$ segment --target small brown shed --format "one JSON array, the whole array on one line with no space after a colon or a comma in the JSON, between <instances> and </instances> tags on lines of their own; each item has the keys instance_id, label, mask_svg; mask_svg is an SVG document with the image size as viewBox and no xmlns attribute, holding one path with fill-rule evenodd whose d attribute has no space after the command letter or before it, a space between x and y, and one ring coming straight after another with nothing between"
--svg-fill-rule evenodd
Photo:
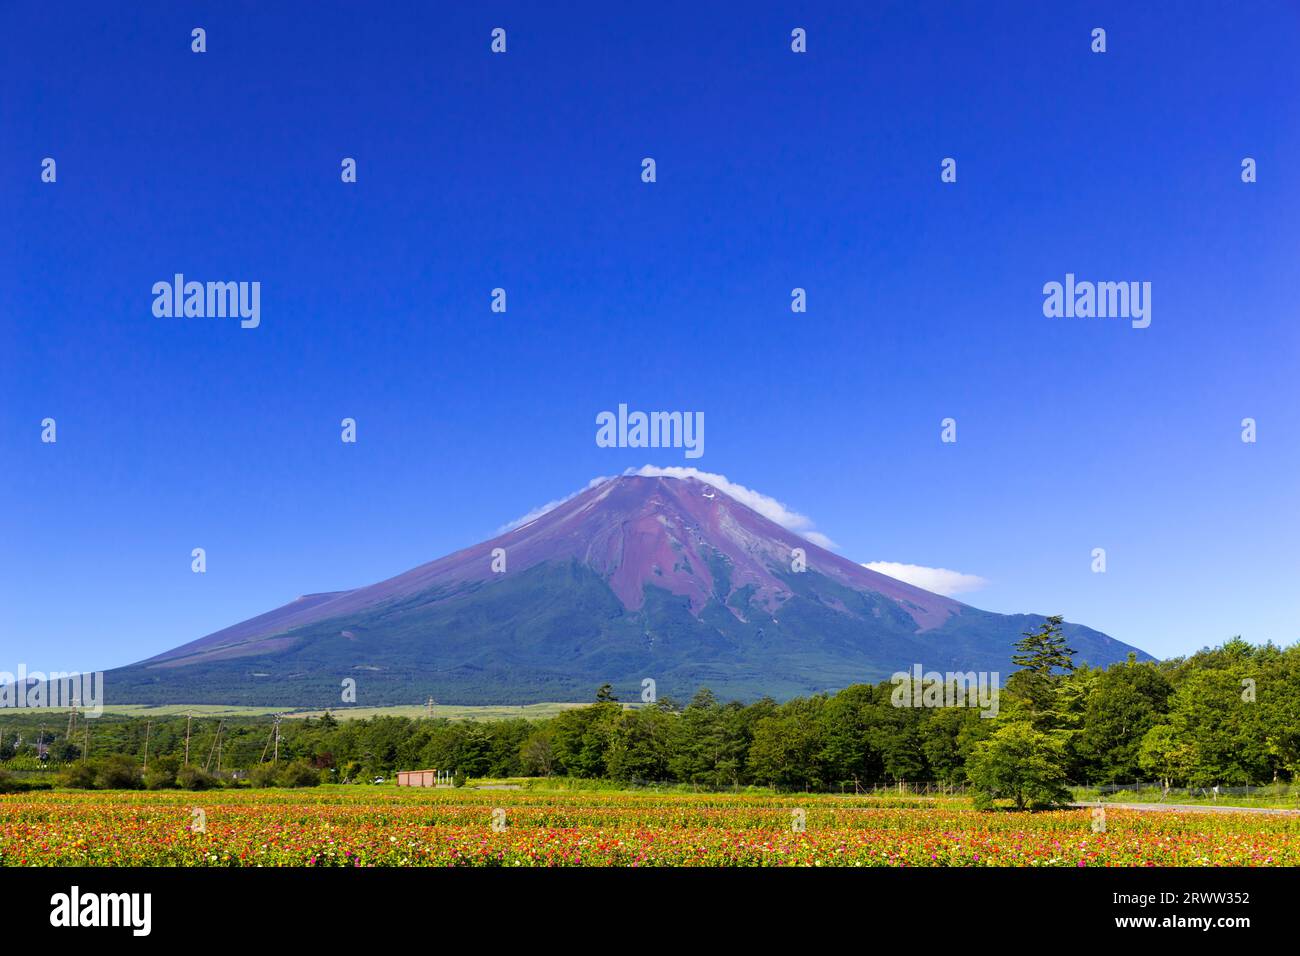
<instances>
[{"instance_id":1,"label":"small brown shed","mask_svg":"<svg viewBox=\"0 0 1300 956\"><path fill-rule=\"evenodd\" d=\"M428 787L435 787L437 779L437 769L428 769L425 770L397 771L397 786Z\"/></svg>"}]
</instances>

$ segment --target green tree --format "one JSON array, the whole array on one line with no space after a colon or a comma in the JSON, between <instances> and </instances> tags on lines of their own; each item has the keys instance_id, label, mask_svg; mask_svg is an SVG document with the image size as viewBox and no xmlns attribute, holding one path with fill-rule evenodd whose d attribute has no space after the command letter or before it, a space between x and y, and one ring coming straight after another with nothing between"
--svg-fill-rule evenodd
<instances>
[{"instance_id":1,"label":"green tree","mask_svg":"<svg viewBox=\"0 0 1300 956\"><path fill-rule=\"evenodd\" d=\"M1025 632L1015 646L1018 652L1012 656L1012 662L1022 669L1012 674L1008 681L1008 692L1023 701L1027 709L1030 722L1039 730L1057 729L1062 725L1057 699L1063 675L1074 671L1073 656L1075 652L1068 646L1062 630L1063 616L1055 615L1047 618L1037 629Z\"/></svg>"},{"instance_id":2,"label":"green tree","mask_svg":"<svg viewBox=\"0 0 1300 956\"><path fill-rule=\"evenodd\" d=\"M78 789L93 789L95 785L96 769L91 765L84 763L79 763L71 766L62 775L62 784L67 787Z\"/></svg>"},{"instance_id":3,"label":"green tree","mask_svg":"<svg viewBox=\"0 0 1300 956\"><path fill-rule=\"evenodd\" d=\"M180 768L180 759L172 754L153 758L144 774L143 778L145 787L150 790L170 789L177 786L177 774Z\"/></svg>"},{"instance_id":4,"label":"green tree","mask_svg":"<svg viewBox=\"0 0 1300 956\"><path fill-rule=\"evenodd\" d=\"M697 692L689 704L670 724L668 771L673 779L708 787L738 786L746 777L746 761L752 735L752 726L757 713L767 714L767 703L748 708L737 702L721 704L709 689L705 688Z\"/></svg>"},{"instance_id":5,"label":"green tree","mask_svg":"<svg viewBox=\"0 0 1300 956\"><path fill-rule=\"evenodd\" d=\"M180 768L175 774L174 780L176 785L183 789L193 791L202 791L212 789L221 785L219 779L205 771L200 767L192 765Z\"/></svg>"},{"instance_id":6,"label":"green tree","mask_svg":"<svg viewBox=\"0 0 1300 956\"><path fill-rule=\"evenodd\" d=\"M1167 788L1175 781L1187 779L1193 763L1190 746L1176 740L1173 728L1166 724L1153 725L1143 736L1138 746L1138 763L1142 770L1159 778Z\"/></svg>"},{"instance_id":7,"label":"green tree","mask_svg":"<svg viewBox=\"0 0 1300 956\"><path fill-rule=\"evenodd\" d=\"M749 754L749 768L755 780L782 788L821 789L825 782L824 769L819 759L823 744L817 715L826 699L819 696L807 699L795 699L782 706L776 715L760 719L755 726L753 740Z\"/></svg>"},{"instance_id":8,"label":"green tree","mask_svg":"<svg viewBox=\"0 0 1300 956\"><path fill-rule=\"evenodd\" d=\"M644 709L621 711L614 720L606 760L608 775L614 780L640 782L662 780L667 776L668 752L672 723L676 718L661 707L653 706Z\"/></svg>"},{"instance_id":9,"label":"green tree","mask_svg":"<svg viewBox=\"0 0 1300 956\"><path fill-rule=\"evenodd\" d=\"M938 781L955 784L966 780L966 764L975 745L994 731L997 720L981 718L978 709L966 707L933 709L919 727L920 746L931 775Z\"/></svg>"},{"instance_id":10,"label":"green tree","mask_svg":"<svg viewBox=\"0 0 1300 956\"><path fill-rule=\"evenodd\" d=\"M1261 707L1261 722L1264 729L1266 750L1273 762L1272 773L1275 780L1280 770L1289 774L1293 780L1300 774L1300 645L1296 645L1280 656L1279 660L1262 673L1259 679L1259 703Z\"/></svg>"},{"instance_id":11,"label":"green tree","mask_svg":"<svg viewBox=\"0 0 1300 956\"><path fill-rule=\"evenodd\" d=\"M997 800L1009 798L1017 809L1041 809L1068 803L1071 795L1066 787L1065 756L1059 742L1050 735L1036 730L1027 722L1014 722L1000 728L989 738L974 747L967 770L976 809L991 809Z\"/></svg>"},{"instance_id":12,"label":"green tree","mask_svg":"<svg viewBox=\"0 0 1300 956\"><path fill-rule=\"evenodd\" d=\"M298 758L285 765L278 774L278 782L280 786L292 788L313 787L320 785L320 771L313 767L311 763L305 759Z\"/></svg>"},{"instance_id":13,"label":"green tree","mask_svg":"<svg viewBox=\"0 0 1300 956\"><path fill-rule=\"evenodd\" d=\"M829 782L870 781L877 779L883 773L883 759L875 731L881 722L875 698L875 688L869 685L852 685L827 699L819 714L821 748L818 758Z\"/></svg>"},{"instance_id":14,"label":"green tree","mask_svg":"<svg viewBox=\"0 0 1300 956\"><path fill-rule=\"evenodd\" d=\"M1241 685L1248 665L1196 670L1187 674L1179 684L1172 697L1167 721L1173 741L1181 748L1185 778L1191 785L1206 786L1214 784L1240 785L1267 779L1273 762L1268 750L1268 734L1264 725L1265 714L1257 700L1247 700Z\"/></svg>"},{"instance_id":15,"label":"green tree","mask_svg":"<svg viewBox=\"0 0 1300 956\"><path fill-rule=\"evenodd\" d=\"M1166 714L1173 689L1168 677L1153 663L1139 663L1132 658L1126 663L1113 665L1104 671L1096 672L1086 695L1081 728L1071 743L1076 757L1078 777L1111 782L1136 779L1142 771L1140 749L1145 736Z\"/></svg>"},{"instance_id":16,"label":"green tree","mask_svg":"<svg viewBox=\"0 0 1300 956\"><path fill-rule=\"evenodd\" d=\"M557 761L554 745L554 730L549 725L544 725L531 733L520 746L520 757L523 773L530 776L544 776L549 777L556 771Z\"/></svg>"},{"instance_id":17,"label":"green tree","mask_svg":"<svg viewBox=\"0 0 1300 956\"><path fill-rule=\"evenodd\" d=\"M94 785L96 789L108 790L129 789L139 789L143 783L139 764L130 756L123 754L114 754L94 763Z\"/></svg>"},{"instance_id":18,"label":"green tree","mask_svg":"<svg viewBox=\"0 0 1300 956\"><path fill-rule=\"evenodd\" d=\"M249 774L249 780L253 787L260 788L271 788L279 785L278 776L279 767L273 762L264 762L256 765Z\"/></svg>"}]
</instances>

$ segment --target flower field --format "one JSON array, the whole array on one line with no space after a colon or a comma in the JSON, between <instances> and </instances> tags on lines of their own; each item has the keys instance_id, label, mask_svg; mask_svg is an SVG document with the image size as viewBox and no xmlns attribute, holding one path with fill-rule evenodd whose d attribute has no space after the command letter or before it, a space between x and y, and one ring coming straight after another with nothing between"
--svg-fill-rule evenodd
<instances>
[{"instance_id":1,"label":"flower field","mask_svg":"<svg viewBox=\"0 0 1300 956\"><path fill-rule=\"evenodd\" d=\"M997 866L1300 865L1300 816L1107 810L1105 832L1094 832L1088 809L1031 814L977 813L962 799L895 798L506 791L399 791L382 788L327 787L309 791L119 792L57 792L0 796L0 865L11 866Z\"/></svg>"}]
</instances>

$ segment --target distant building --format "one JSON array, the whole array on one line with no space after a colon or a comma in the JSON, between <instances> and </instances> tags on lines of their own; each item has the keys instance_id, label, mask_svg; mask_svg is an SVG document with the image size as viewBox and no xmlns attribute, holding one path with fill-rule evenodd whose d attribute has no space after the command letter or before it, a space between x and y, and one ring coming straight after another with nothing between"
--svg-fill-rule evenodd
<instances>
[{"instance_id":1,"label":"distant building","mask_svg":"<svg viewBox=\"0 0 1300 956\"><path fill-rule=\"evenodd\" d=\"M428 787L437 787L438 772L435 768L426 770L397 771L397 786Z\"/></svg>"}]
</instances>

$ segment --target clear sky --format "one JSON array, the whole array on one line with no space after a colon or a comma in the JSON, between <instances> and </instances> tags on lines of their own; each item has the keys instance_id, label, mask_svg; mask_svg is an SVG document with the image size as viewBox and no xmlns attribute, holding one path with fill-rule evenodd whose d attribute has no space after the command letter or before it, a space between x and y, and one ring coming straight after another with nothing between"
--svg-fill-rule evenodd
<instances>
[{"instance_id":1,"label":"clear sky","mask_svg":"<svg viewBox=\"0 0 1300 956\"><path fill-rule=\"evenodd\" d=\"M1298 350L1300 8L1293 3L878 3L374 4L323 2L261 3L3 4L0 34L0 669L102 669L140 659L312 592L368 584L482 539L532 508L627 467L693 465L772 496L811 519L848 558L954 569L989 582L959 599L994 611L1059 613L1165 657L1234 636L1290 643L1300 637ZM597 448L595 415L625 402L633 409L703 411L706 453ZM1069 273L1095 281L1151 281L1151 323L1044 317L1042 286ZM154 317L152 285L179 272L191 279L260 281L262 321ZM357 159L358 182L340 182L342 157ZM358 443L340 442L342 418L357 419ZM490 53L492 28L507 29L507 53ZM191 28L207 29L207 53L191 53ZM790 51L792 28L807 29L807 54ZM940 182L942 158L957 159L957 183ZM940 442L942 418L957 419L957 443ZM191 573L193 547L207 549L207 574ZM1258 420L1258 442L1241 442L1242 418ZM492 288L507 289L507 313L490 311ZM792 288L807 289L808 312L791 312ZM1090 51L1092 28L1107 29L1107 52ZM1257 160L1258 182L1241 182L1242 158ZM657 160L657 182L641 182L642 158ZM40 442L44 418L57 420L57 443ZM41 182L43 158L56 159L57 182ZM1091 572L1096 547L1107 549L1107 573Z\"/></svg>"}]
</instances>

